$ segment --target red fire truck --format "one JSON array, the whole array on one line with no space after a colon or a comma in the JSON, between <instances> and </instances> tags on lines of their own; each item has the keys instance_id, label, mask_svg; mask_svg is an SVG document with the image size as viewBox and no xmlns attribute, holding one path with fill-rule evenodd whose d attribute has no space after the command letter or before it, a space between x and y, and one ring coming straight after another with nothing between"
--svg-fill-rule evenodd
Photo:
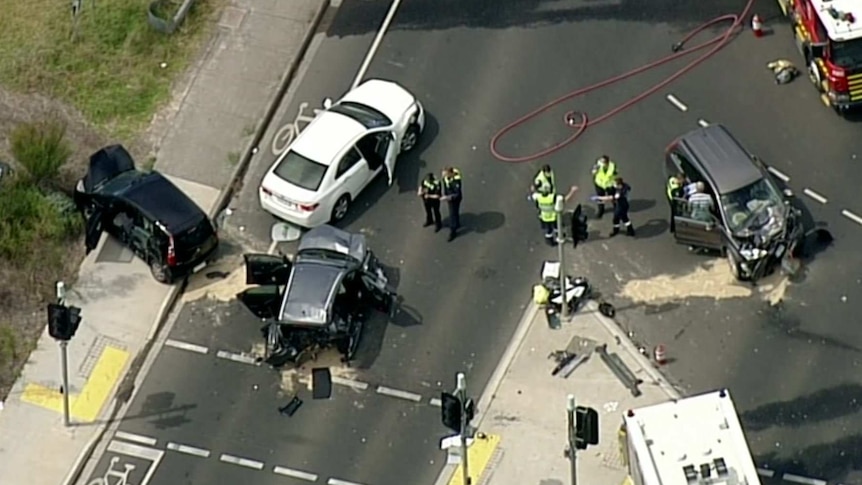
<instances>
[{"instance_id":1,"label":"red fire truck","mask_svg":"<svg viewBox=\"0 0 862 485\"><path fill-rule=\"evenodd\" d=\"M810 79L820 91L823 103L841 113L858 106L862 105L862 1L856 0L777 0L784 14L790 18L798 48L804 57Z\"/></svg>"}]
</instances>

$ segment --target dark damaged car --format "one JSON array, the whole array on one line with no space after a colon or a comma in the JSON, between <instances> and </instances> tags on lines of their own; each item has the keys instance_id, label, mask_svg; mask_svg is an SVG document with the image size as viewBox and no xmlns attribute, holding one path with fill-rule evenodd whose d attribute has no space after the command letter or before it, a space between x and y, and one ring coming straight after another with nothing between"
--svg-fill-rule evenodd
<instances>
[{"instance_id":1,"label":"dark damaged car","mask_svg":"<svg viewBox=\"0 0 862 485\"><path fill-rule=\"evenodd\" d=\"M713 211L708 214L692 209L683 198L670 202L676 229L674 235L677 242L695 248L718 251L726 258L732 273L739 280L754 282L770 273L780 264L785 268L794 268L804 234L801 211L792 205L792 192L781 189L763 162L748 152L723 125L715 124L689 132L673 142L667 149L665 164L665 179L682 172L691 183L702 182L713 201Z\"/></svg>"},{"instance_id":2,"label":"dark damaged car","mask_svg":"<svg viewBox=\"0 0 862 485\"><path fill-rule=\"evenodd\" d=\"M158 171L138 171L131 156L122 145L111 145L101 149L91 156L87 173L78 183L74 195L75 202L86 221L86 252L90 252L96 248L104 231L114 237L148 265L154 278L161 283L172 283L203 267L218 246L218 238L212 222L204 211L180 189Z\"/></svg>"},{"instance_id":3,"label":"dark damaged car","mask_svg":"<svg viewBox=\"0 0 862 485\"><path fill-rule=\"evenodd\" d=\"M265 341L264 361L274 367L299 363L328 348L335 348L342 356L343 362L349 363L356 354L366 321L374 311L393 314L397 299L396 295L389 287L389 281L377 258L368 247L365 236L346 232L325 224L309 231L303 235L293 262L281 255L245 254L246 283L254 286L238 294L237 298L254 314L266 322L261 330Z\"/></svg>"}]
</instances>

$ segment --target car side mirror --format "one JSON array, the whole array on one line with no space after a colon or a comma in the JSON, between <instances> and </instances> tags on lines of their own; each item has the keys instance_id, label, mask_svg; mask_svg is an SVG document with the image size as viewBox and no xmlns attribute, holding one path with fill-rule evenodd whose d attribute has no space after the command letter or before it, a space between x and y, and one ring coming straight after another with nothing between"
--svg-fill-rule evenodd
<instances>
[{"instance_id":1,"label":"car side mirror","mask_svg":"<svg viewBox=\"0 0 862 485\"><path fill-rule=\"evenodd\" d=\"M328 109L332 107L333 103L333 101L331 98L327 97L325 98L324 99L322 104L324 108L324 109Z\"/></svg>"}]
</instances>

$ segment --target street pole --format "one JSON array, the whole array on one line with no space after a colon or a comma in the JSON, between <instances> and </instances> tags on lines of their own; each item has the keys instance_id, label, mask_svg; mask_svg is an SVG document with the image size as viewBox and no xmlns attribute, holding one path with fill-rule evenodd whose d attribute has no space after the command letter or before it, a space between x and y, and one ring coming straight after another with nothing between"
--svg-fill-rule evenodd
<instances>
[{"instance_id":1,"label":"street pole","mask_svg":"<svg viewBox=\"0 0 862 485\"><path fill-rule=\"evenodd\" d=\"M569 453L571 480L571 485L577 485L576 449L576 409L575 396L570 393L567 397L568 433L568 439Z\"/></svg>"},{"instance_id":2,"label":"street pole","mask_svg":"<svg viewBox=\"0 0 862 485\"><path fill-rule=\"evenodd\" d=\"M464 373L458 373L456 377L457 380L456 391L462 407L460 433L461 451L462 469L463 485L471 485L468 461L468 453L467 434L468 436L466 405L467 400L466 383L466 378Z\"/></svg>"},{"instance_id":3,"label":"street pole","mask_svg":"<svg viewBox=\"0 0 862 485\"><path fill-rule=\"evenodd\" d=\"M68 352L67 350L68 342L64 340L59 341L61 364L61 369L62 389L64 417L64 426L69 428L70 424L69 382L68 375ZM55 288L58 304L65 305L66 301L65 296L66 294L65 285L62 281L58 281Z\"/></svg>"},{"instance_id":4,"label":"street pole","mask_svg":"<svg viewBox=\"0 0 862 485\"><path fill-rule=\"evenodd\" d=\"M69 394L68 369L67 347L68 341L59 341L61 357L62 387L64 418L64 426L69 427L70 425L70 411Z\"/></svg>"},{"instance_id":5,"label":"street pole","mask_svg":"<svg viewBox=\"0 0 862 485\"><path fill-rule=\"evenodd\" d=\"M557 240L559 267L560 267L559 273L561 288L562 298L561 321L568 321L569 313L567 298L567 292L564 249L565 237L563 230L563 214L565 202L565 197L557 194L555 202L555 210L557 214Z\"/></svg>"}]
</instances>

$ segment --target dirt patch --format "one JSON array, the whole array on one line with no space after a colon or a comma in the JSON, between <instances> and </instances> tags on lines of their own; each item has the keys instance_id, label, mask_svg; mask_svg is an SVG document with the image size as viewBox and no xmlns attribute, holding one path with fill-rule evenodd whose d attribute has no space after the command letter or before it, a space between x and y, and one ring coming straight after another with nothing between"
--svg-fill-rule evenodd
<instances>
[{"instance_id":1,"label":"dirt patch","mask_svg":"<svg viewBox=\"0 0 862 485\"><path fill-rule=\"evenodd\" d=\"M242 262L242 258L238 256L232 256L223 258L208 266L190 278L182 298L184 302L189 302L207 298L223 302L227 302L235 299L237 294L247 289L245 268Z\"/></svg>"},{"instance_id":2,"label":"dirt patch","mask_svg":"<svg viewBox=\"0 0 862 485\"><path fill-rule=\"evenodd\" d=\"M6 339L11 340L10 351L0 358L0 400L4 399L42 332L46 321L44 306L54 298L54 282L60 279L71 285L77 277L77 270L83 258L83 240L73 240L65 247L61 259L63 264L59 266L45 266L23 270L6 261L0 261L0 326ZM80 113L64 104L36 94L16 94L0 86L0 159L16 167L12 158L8 136L16 125L44 120L56 120L66 125L66 138L74 151L70 160L62 169L59 184L64 190L71 190L83 172L90 154L105 144L106 140L88 124Z\"/></svg>"},{"instance_id":3,"label":"dirt patch","mask_svg":"<svg viewBox=\"0 0 862 485\"><path fill-rule=\"evenodd\" d=\"M290 396L302 389L312 390L312 370L316 368L329 368L331 375L334 379L341 379L354 380L358 377L356 371L344 365L341 354L335 349L329 349L319 352L315 359L304 362L298 367L281 370L280 388L284 396ZM263 358L265 347L263 342L253 345L250 354L256 358Z\"/></svg>"},{"instance_id":4,"label":"dirt patch","mask_svg":"<svg viewBox=\"0 0 862 485\"><path fill-rule=\"evenodd\" d=\"M716 299L747 298L757 294L772 305L776 305L784 298L789 282L787 278L777 273L759 281L756 287L736 280L725 263L719 259L704 264L691 273L679 276L659 275L645 279L626 281L619 295L636 303L658 304L690 298L712 298Z\"/></svg>"}]
</instances>

